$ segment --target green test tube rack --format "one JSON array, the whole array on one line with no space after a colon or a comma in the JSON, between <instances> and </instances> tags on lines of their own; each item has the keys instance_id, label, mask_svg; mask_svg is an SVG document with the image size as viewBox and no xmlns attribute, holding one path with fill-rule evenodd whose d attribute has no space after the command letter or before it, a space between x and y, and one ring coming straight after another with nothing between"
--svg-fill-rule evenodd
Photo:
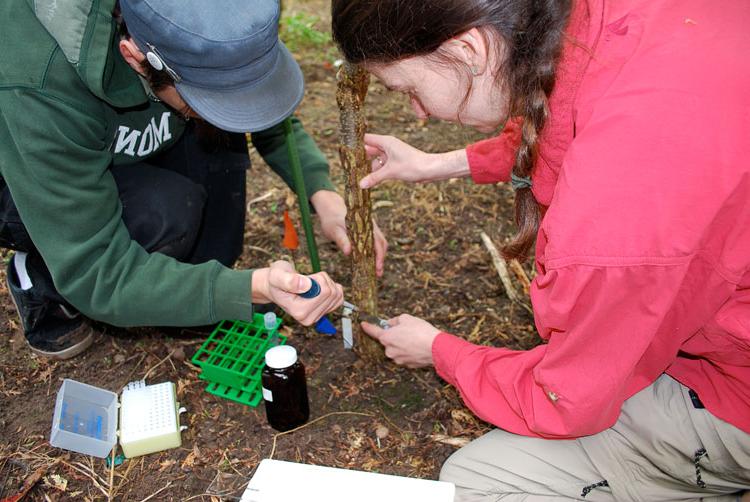
<instances>
[{"instance_id":1,"label":"green test tube rack","mask_svg":"<svg viewBox=\"0 0 750 502\"><path fill-rule=\"evenodd\" d=\"M285 344L287 338L277 332L282 322L277 317L274 329L267 329L264 325L264 318L262 314L254 314L252 322L240 321L222 321L214 330L193 356L192 362L201 369L200 378L208 383L206 391L214 395L250 406L257 406L262 399L261 382L261 373L264 366L264 357L266 350L275 345Z\"/></svg>"}]
</instances>

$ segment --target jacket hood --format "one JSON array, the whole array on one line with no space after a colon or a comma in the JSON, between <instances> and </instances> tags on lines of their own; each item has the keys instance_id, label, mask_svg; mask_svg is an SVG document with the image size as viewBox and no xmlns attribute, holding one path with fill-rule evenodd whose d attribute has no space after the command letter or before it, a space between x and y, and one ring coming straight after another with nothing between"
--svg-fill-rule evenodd
<instances>
[{"instance_id":1,"label":"jacket hood","mask_svg":"<svg viewBox=\"0 0 750 502\"><path fill-rule=\"evenodd\" d=\"M92 93L114 107L126 107L138 105L146 101L146 96L136 74L127 64L118 52L116 39L117 26L112 14L117 0L27 0L32 7L38 20L56 41L66 58Z\"/></svg>"}]
</instances>

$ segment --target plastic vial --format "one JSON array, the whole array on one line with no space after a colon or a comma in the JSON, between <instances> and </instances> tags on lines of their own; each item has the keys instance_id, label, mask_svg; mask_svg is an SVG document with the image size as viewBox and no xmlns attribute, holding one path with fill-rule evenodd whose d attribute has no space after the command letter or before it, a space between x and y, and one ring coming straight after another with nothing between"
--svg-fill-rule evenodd
<instances>
[{"instance_id":1,"label":"plastic vial","mask_svg":"<svg viewBox=\"0 0 750 502\"><path fill-rule=\"evenodd\" d=\"M264 328L270 331L276 328L276 322L277 318L275 313L273 312L268 312L263 315L264 321Z\"/></svg>"},{"instance_id":2,"label":"plastic vial","mask_svg":"<svg viewBox=\"0 0 750 502\"><path fill-rule=\"evenodd\" d=\"M267 419L270 425L278 431L287 431L303 424L309 419L309 406L304 367L298 359L296 348L286 345L282 345L270 348L265 355L265 366L262 373L262 392L265 403Z\"/></svg>"},{"instance_id":3,"label":"plastic vial","mask_svg":"<svg viewBox=\"0 0 750 502\"><path fill-rule=\"evenodd\" d=\"M272 333L270 342L270 346L276 346L279 344L279 340L278 331L276 331L277 315L273 312L268 312L263 315L264 327L269 333Z\"/></svg>"}]
</instances>

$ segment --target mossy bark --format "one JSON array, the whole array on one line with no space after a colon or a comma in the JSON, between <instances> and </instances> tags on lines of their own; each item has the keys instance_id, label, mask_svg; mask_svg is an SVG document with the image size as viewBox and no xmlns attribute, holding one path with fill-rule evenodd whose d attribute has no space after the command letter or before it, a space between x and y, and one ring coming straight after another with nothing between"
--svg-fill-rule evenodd
<instances>
[{"instance_id":1,"label":"mossy bark","mask_svg":"<svg viewBox=\"0 0 750 502\"><path fill-rule=\"evenodd\" d=\"M370 78L368 73L360 67L345 62L338 72L337 102L340 112L340 141L339 152L342 165L347 175L346 180L345 200L347 207L347 229L352 246L351 261L351 287L347 294L348 300L363 310L377 315L377 287L375 269L374 239L370 191L359 189L359 181L370 172L370 166L367 160L364 144L364 136L366 128L364 106ZM362 359L372 363L384 360L385 356L381 345L362 332L358 322L354 324L354 349Z\"/></svg>"}]
</instances>

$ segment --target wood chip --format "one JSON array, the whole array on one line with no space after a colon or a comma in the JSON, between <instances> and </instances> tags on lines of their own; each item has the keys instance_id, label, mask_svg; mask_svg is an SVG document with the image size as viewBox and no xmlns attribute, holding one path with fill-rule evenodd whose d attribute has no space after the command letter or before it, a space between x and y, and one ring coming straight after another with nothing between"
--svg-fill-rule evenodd
<instances>
[{"instance_id":1,"label":"wood chip","mask_svg":"<svg viewBox=\"0 0 750 502\"><path fill-rule=\"evenodd\" d=\"M430 436L430 439L441 444L445 444L459 448L467 445L472 439L465 437L455 437L439 434L434 434Z\"/></svg>"}]
</instances>

